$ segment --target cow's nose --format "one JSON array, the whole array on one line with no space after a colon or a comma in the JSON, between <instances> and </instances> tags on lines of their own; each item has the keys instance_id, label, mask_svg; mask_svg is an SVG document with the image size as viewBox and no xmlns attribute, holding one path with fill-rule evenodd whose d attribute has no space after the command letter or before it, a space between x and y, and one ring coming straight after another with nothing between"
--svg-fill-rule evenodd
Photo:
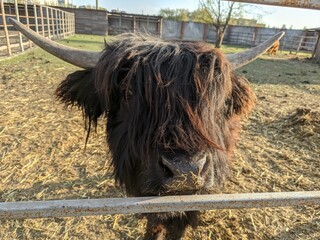
<instances>
[{"instance_id":1,"label":"cow's nose","mask_svg":"<svg viewBox=\"0 0 320 240\"><path fill-rule=\"evenodd\" d=\"M202 156L201 158L195 159L187 159L181 158L169 159L165 157L162 157L162 161L161 163L165 169L166 173L166 185L170 186L171 185L175 187L175 190L192 189L198 189L204 185L204 179L202 175L205 166L207 162L207 156Z\"/></svg>"}]
</instances>

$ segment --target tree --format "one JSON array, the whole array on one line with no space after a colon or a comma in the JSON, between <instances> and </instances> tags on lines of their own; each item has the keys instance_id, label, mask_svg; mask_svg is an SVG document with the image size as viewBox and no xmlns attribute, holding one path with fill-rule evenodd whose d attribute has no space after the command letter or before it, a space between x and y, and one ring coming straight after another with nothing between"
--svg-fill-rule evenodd
<instances>
[{"instance_id":1,"label":"tree","mask_svg":"<svg viewBox=\"0 0 320 240\"><path fill-rule=\"evenodd\" d=\"M197 9L190 14L190 16L191 20L195 22L210 23L212 22L212 20L210 16L204 8L199 8Z\"/></svg>"},{"instance_id":2,"label":"tree","mask_svg":"<svg viewBox=\"0 0 320 240\"><path fill-rule=\"evenodd\" d=\"M190 12L186 9L176 9L164 8L166 9L161 9L158 14L164 18L171 20L180 21L189 21L190 17Z\"/></svg>"},{"instance_id":3,"label":"tree","mask_svg":"<svg viewBox=\"0 0 320 240\"><path fill-rule=\"evenodd\" d=\"M215 29L216 35L215 47L220 48L227 28L232 18L243 18L246 13L247 13L247 9L248 5L240 3L231 2L222 0L199 0L199 9L206 12L206 19L208 19L208 23L212 23Z\"/></svg>"}]
</instances>

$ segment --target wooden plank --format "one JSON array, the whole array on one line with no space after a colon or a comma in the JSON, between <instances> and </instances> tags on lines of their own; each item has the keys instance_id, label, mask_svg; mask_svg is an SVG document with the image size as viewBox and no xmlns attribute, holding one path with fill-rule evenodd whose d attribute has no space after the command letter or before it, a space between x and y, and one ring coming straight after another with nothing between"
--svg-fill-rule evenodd
<instances>
[{"instance_id":1,"label":"wooden plank","mask_svg":"<svg viewBox=\"0 0 320 240\"><path fill-rule=\"evenodd\" d=\"M41 26L42 34L45 38L44 25L44 21L43 12L43 8L41 5L39 6L40 12Z\"/></svg>"},{"instance_id":2,"label":"wooden plank","mask_svg":"<svg viewBox=\"0 0 320 240\"><path fill-rule=\"evenodd\" d=\"M58 16L59 20L59 38L63 38L62 25L62 12L58 10L58 14L59 18Z\"/></svg>"},{"instance_id":3,"label":"wooden plank","mask_svg":"<svg viewBox=\"0 0 320 240\"><path fill-rule=\"evenodd\" d=\"M53 8L50 8L51 20L52 32L52 36L53 34L52 38L55 39L55 26L54 28L55 24L55 20L53 12Z\"/></svg>"},{"instance_id":4,"label":"wooden plank","mask_svg":"<svg viewBox=\"0 0 320 240\"><path fill-rule=\"evenodd\" d=\"M227 1L240 2L256 4L270 5L277 6L293 7L298 8L312 9L316 9L320 10L320 0L224 0Z\"/></svg>"},{"instance_id":5,"label":"wooden plank","mask_svg":"<svg viewBox=\"0 0 320 240\"><path fill-rule=\"evenodd\" d=\"M36 32L39 33L38 21L37 12L37 8L36 4L33 5L34 15L36 28Z\"/></svg>"},{"instance_id":6,"label":"wooden plank","mask_svg":"<svg viewBox=\"0 0 320 240\"><path fill-rule=\"evenodd\" d=\"M19 47L20 49L20 43L14 43L16 44L11 44L11 49L18 48ZM0 51L6 49L6 46L0 46ZM21 43L25 46L30 44L28 42L25 42Z\"/></svg>"},{"instance_id":7,"label":"wooden plank","mask_svg":"<svg viewBox=\"0 0 320 240\"><path fill-rule=\"evenodd\" d=\"M284 192L262 193L226 194L206 195L196 195L152 197L130 198L89 199L40 201L20 202L8 202L0 203L0 219L14 219L35 218L58 217L84 216L93 215L118 214L147 213L182 211L193 211L217 209L261 208L268 207L301 206L299 205L320 205L320 191L311 191L307 192Z\"/></svg>"},{"instance_id":8,"label":"wooden plank","mask_svg":"<svg viewBox=\"0 0 320 240\"><path fill-rule=\"evenodd\" d=\"M73 34L75 34L75 28L76 24L75 19L75 14L73 14L72 22L72 26Z\"/></svg>"},{"instance_id":9,"label":"wooden plank","mask_svg":"<svg viewBox=\"0 0 320 240\"><path fill-rule=\"evenodd\" d=\"M45 7L46 13L47 24L48 38L51 39L51 31L50 33L51 29L50 24L49 12L48 7Z\"/></svg>"},{"instance_id":10,"label":"wooden plank","mask_svg":"<svg viewBox=\"0 0 320 240\"><path fill-rule=\"evenodd\" d=\"M62 30L63 38L67 37L66 36L65 21L65 12L61 11L62 19Z\"/></svg>"},{"instance_id":11,"label":"wooden plank","mask_svg":"<svg viewBox=\"0 0 320 240\"><path fill-rule=\"evenodd\" d=\"M320 31L318 31L318 35L314 50L312 55L312 59L314 59L314 60L319 62L320 64Z\"/></svg>"},{"instance_id":12,"label":"wooden plank","mask_svg":"<svg viewBox=\"0 0 320 240\"><path fill-rule=\"evenodd\" d=\"M28 5L26 0L24 7L26 19L27 27L30 28L29 18L28 9ZM30 49L32 46L32 41L30 40L28 40L29 44Z\"/></svg>"},{"instance_id":13,"label":"wooden plank","mask_svg":"<svg viewBox=\"0 0 320 240\"><path fill-rule=\"evenodd\" d=\"M58 40L59 38L59 20L58 15L59 17L58 12L58 11L59 10L55 9L55 22L56 30L55 28L56 32L56 36Z\"/></svg>"},{"instance_id":14,"label":"wooden plank","mask_svg":"<svg viewBox=\"0 0 320 240\"><path fill-rule=\"evenodd\" d=\"M20 21L19 14L19 12L17 0L14 1L14 2L16 17L17 21ZM18 35L19 37L19 42L21 51L23 52L24 50L24 46L22 40L22 35L19 31Z\"/></svg>"},{"instance_id":15,"label":"wooden plank","mask_svg":"<svg viewBox=\"0 0 320 240\"><path fill-rule=\"evenodd\" d=\"M2 17L2 21L3 23L5 36L6 40L6 44L8 55L11 56L12 54L10 45L10 41L8 32L6 20L6 16L4 6L3 0L1 0L0 4L1 6Z\"/></svg>"},{"instance_id":16,"label":"wooden plank","mask_svg":"<svg viewBox=\"0 0 320 240\"><path fill-rule=\"evenodd\" d=\"M132 29L133 27L133 33L136 33L136 18L137 17L133 16L133 24Z\"/></svg>"}]
</instances>

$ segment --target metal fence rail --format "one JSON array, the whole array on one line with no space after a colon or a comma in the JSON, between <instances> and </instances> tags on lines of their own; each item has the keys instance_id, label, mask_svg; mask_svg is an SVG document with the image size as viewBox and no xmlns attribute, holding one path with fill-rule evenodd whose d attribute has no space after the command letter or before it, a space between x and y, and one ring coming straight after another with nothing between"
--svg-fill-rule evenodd
<instances>
[{"instance_id":1,"label":"metal fence rail","mask_svg":"<svg viewBox=\"0 0 320 240\"><path fill-rule=\"evenodd\" d=\"M59 217L85 216L92 215L118 214L141 213L169 212L174 211L192 211L218 209L258 208L271 207L297 206L304 205L320 205L320 191L311 191L307 192L285 192L263 193L227 194L205 195L166 196L158 197L124 198L96 199L68 200L35 201L25 202L10 202L0 203L0 219L15 219L36 218Z\"/></svg>"},{"instance_id":2,"label":"metal fence rail","mask_svg":"<svg viewBox=\"0 0 320 240\"><path fill-rule=\"evenodd\" d=\"M12 17L23 23L35 31L50 39L61 39L74 34L75 30L75 20L74 14L46 6L38 5L18 4L16 0L12 3L6 3L2 0L0 0L0 10L1 8L0 17L0 56L9 56L17 52L22 52L26 49L35 46L33 43L26 38L12 26L8 20L8 18Z\"/></svg>"}]
</instances>

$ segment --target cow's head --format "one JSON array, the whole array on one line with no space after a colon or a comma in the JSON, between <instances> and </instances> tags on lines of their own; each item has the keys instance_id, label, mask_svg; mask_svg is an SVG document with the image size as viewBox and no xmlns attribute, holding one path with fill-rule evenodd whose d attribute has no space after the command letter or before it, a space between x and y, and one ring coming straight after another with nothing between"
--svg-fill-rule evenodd
<instances>
[{"instance_id":1,"label":"cow's head","mask_svg":"<svg viewBox=\"0 0 320 240\"><path fill-rule=\"evenodd\" d=\"M253 105L254 96L245 78L236 76L233 70L251 61L268 49L281 34L277 35L270 40L255 48L241 53L225 56L218 50L204 43L167 42L158 39L133 35L123 35L107 45L102 53L97 53L66 48L35 35L13 20L14 25L34 42L58 57L86 69L71 74L58 86L57 95L60 100L68 105L76 105L82 108L89 126L96 125L99 117L103 115L107 117L107 132L108 146L111 151L116 180L125 187L128 193L135 196L201 193L211 191L222 185L228 173L228 164L239 128L240 117L248 113Z\"/></svg>"}]
</instances>

